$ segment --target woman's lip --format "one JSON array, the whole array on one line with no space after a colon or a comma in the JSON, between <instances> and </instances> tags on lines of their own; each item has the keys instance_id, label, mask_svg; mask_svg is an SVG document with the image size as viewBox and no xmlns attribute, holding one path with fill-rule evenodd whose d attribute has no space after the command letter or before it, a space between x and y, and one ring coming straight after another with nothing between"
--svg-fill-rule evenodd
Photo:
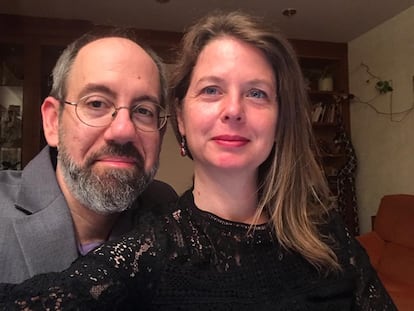
<instances>
[{"instance_id":1,"label":"woman's lip","mask_svg":"<svg viewBox=\"0 0 414 311\"><path fill-rule=\"evenodd\" d=\"M250 140L245 137L236 135L221 135L211 138L218 144L224 146L238 147L246 145Z\"/></svg>"},{"instance_id":2,"label":"woman's lip","mask_svg":"<svg viewBox=\"0 0 414 311\"><path fill-rule=\"evenodd\" d=\"M236 135L218 135L213 137L213 140L232 141L241 141L246 142L250 140L245 137Z\"/></svg>"}]
</instances>

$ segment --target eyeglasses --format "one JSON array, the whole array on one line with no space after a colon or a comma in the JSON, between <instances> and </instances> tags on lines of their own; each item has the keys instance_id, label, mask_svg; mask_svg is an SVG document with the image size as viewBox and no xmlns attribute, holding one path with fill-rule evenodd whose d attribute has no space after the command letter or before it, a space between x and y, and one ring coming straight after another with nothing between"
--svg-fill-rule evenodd
<instances>
[{"instance_id":1,"label":"eyeglasses","mask_svg":"<svg viewBox=\"0 0 414 311\"><path fill-rule=\"evenodd\" d=\"M120 109L125 109L129 110L130 117L136 128L146 132L153 132L162 129L167 122L169 116L163 107L149 100L144 101L136 105L129 107L115 107L114 103L107 98L97 95L90 95L83 97L77 102L62 101L64 103L70 105L75 106L75 112L79 120L86 125L93 127L105 127L111 124Z\"/></svg>"}]
</instances>

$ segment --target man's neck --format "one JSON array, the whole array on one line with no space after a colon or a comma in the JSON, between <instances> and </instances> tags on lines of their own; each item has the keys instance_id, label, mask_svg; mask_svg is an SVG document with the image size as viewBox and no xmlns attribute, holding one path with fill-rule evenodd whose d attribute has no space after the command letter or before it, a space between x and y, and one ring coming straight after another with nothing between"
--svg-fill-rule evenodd
<instances>
[{"instance_id":1,"label":"man's neck","mask_svg":"<svg viewBox=\"0 0 414 311\"><path fill-rule=\"evenodd\" d=\"M102 242L107 240L117 219L120 214L102 215L94 212L90 210L83 206L77 205L72 204L69 208L71 213L77 237L79 244L87 244L97 242Z\"/></svg>"}]
</instances>

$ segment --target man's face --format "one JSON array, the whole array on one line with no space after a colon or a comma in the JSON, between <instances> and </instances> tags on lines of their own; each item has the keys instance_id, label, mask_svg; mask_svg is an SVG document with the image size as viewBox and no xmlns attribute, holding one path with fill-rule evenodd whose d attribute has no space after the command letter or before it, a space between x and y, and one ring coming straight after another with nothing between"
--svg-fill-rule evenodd
<instances>
[{"instance_id":1,"label":"man's face","mask_svg":"<svg viewBox=\"0 0 414 311\"><path fill-rule=\"evenodd\" d=\"M155 174L158 166L161 138L160 131L144 132L136 128L130 118L128 109L119 110L112 123L105 127L91 127L81 122L76 115L75 106L65 105L59 120L59 133L58 137L59 158L57 174L61 176L68 190L80 203L97 212L104 214L119 212L129 207L139 194L144 190ZM116 107L131 107L144 98L160 101L160 87L158 70L154 62L148 54L132 41L120 38L105 38L90 43L81 49L69 74L67 86L67 98L62 99L71 102L76 102L84 96L93 95L104 97L114 103Z\"/></svg>"}]
</instances>

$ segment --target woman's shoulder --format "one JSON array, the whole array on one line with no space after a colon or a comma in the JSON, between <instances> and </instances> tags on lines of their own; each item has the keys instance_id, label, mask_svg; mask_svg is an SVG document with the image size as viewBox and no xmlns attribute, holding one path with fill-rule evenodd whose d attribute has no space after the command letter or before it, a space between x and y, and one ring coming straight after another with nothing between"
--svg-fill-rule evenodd
<instances>
[{"instance_id":1,"label":"woman's shoulder","mask_svg":"<svg viewBox=\"0 0 414 311\"><path fill-rule=\"evenodd\" d=\"M171 221L176 222L181 219L185 215L187 215L190 207L192 203L192 197L191 190L188 190L175 200L155 205L150 209L144 210L139 216L140 220L145 222L148 221L155 222L170 223Z\"/></svg>"},{"instance_id":2,"label":"woman's shoulder","mask_svg":"<svg viewBox=\"0 0 414 311\"><path fill-rule=\"evenodd\" d=\"M136 209L134 215L134 222L136 227L141 227L143 224L145 228L147 226L146 224L153 226L154 225L159 225L163 223L168 219L171 218L174 212L178 207L178 199L165 201L160 203L154 204L149 208Z\"/></svg>"},{"instance_id":3,"label":"woman's shoulder","mask_svg":"<svg viewBox=\"0 0 414 311\"><path fill-rule=\"evenodd\" d=\"M162 241L173 238L176 239L177 236L182 236L187 227L190 226L191 220L190 215L189 217L186 195L184 193L181 197L174 201L166 202L152 206L150 209L144 209L134 215L135 219L135 227L133 235L135 236L150 237Z\"/></svg>"}]
</instances>

